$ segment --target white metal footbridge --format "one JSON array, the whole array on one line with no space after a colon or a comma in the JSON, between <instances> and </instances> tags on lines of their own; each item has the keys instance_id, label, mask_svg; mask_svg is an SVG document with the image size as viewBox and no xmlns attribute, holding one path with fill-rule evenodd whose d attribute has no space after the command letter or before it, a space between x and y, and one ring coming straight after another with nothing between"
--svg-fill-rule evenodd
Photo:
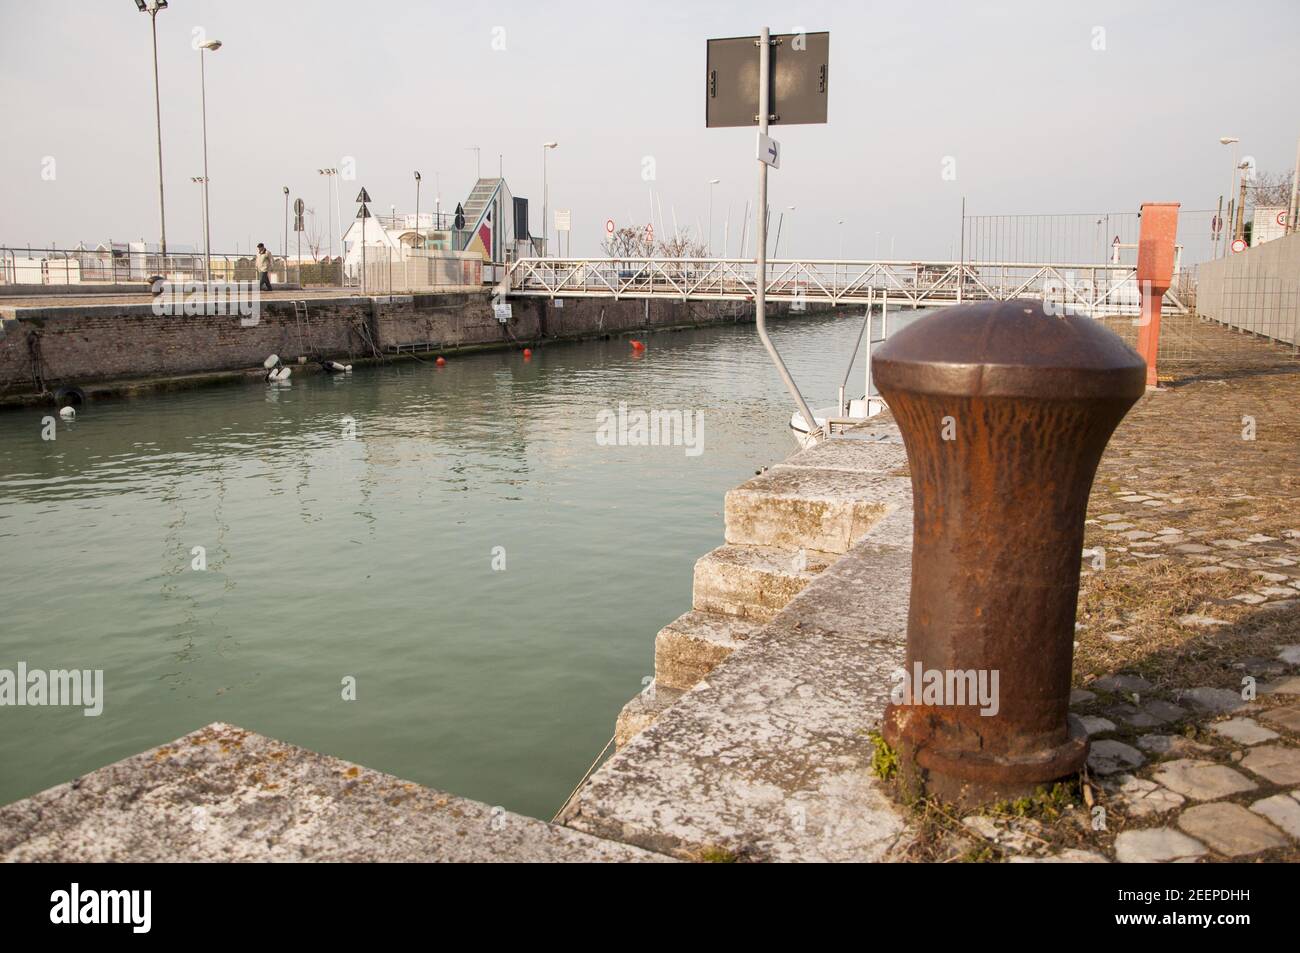
<instances>
[{"instance_id":1,"label":"white metal footbridge","mask_svg":"<svg viewBox=\"0 0 1300 953\"><path fill-rule=\"evenodd\" d=\"M879 303L885 294L895 307L927 308L976 301L1030 297L1050 301L1076 312L1095 316L1130 315L1140 311L1140 294L1134 265L1061 263L778 259L767 261L766 300L832 306ZM742 258L624 258L521 258L509 264L497 290L515 296L633 299L666 298L687 301L752 301L757 293L754 260ZM1186 313L1186 307L1171 293L1165 294L1165 307L1176 313Z\"/></svg>"}]
</instances>

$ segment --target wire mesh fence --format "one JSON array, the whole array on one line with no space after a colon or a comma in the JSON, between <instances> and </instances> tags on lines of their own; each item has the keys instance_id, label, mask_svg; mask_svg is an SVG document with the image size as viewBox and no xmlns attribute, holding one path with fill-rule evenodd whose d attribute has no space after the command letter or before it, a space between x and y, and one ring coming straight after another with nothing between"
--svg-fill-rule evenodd
<instances>
[{"instance_id":1,"label":"wire mesh fence","mask_svg":"<svg viewBox=\"0 0 1300 953\"><path fill-rule=\"evenodd\" d=\"M380 294L481 289L484 281L484 262L481 254L469 252L429 251L405 249L399 250L367 249L363 287L367 294ZM360 280L360 268L356 277Z\"/></svg>"},{"instance_id":2,"label":"wire mesh fence","mask_svg":"<svg viewBox=\"0 0 1300 953\"><path fill-rule=\"evenodd\" d=\"M967 215L963 221L963 253L966 262L993 262L1097 264L1131 264L1135 263L1140 232L1140 212L1098 212L1033 215ZM1214 210L1190 210L1179 212L1175 270L1186 272L1200 262L1214 259L1217 248L1212 230Z\"/></svg>"},{"instance_id":3,"label":"wire mesh fence","mask_svg":"<svg viewBox=\"0 0 1300 953\"><path fill-rule=\"evenodd\" d=\"M155 250L125 246L109 248L81 249L27 247L0 247L0 287L16 291L38 287L70 293L119 290L122 286L136 286L147 291L155 278L161 278L172 283L205 281L210 273L213 282L254 281L258 278L255 255L222 253L170 252L165 255ZM272 255L270 278L273 285L288 284L302 286L344 286L346 276L342 258L300 261Z\"/></svg>"}]
</instances>

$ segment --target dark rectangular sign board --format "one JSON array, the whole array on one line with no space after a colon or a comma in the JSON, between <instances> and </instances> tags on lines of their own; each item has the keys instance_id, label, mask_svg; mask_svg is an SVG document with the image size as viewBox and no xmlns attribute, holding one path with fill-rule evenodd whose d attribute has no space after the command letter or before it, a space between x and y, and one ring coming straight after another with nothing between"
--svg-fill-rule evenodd
<instances>
[{"instance_id":1,"label":"dark rectangular sign board","mask_svg":"<svg viewBox=\"0 0 1300 953\"><path fill-rule=\"evenodd\" d=\"M827 119L829 32L773 35L770 57L770 124L775 125L825 123ZM753 36L708 40L706 63L706 127L757 126L759 94L759 37Z\"/></svg>"},{"instance_id":2,"label":"dark rectangular sign board","mask_svg":"<svg viewBox=\"0 0 1300 953\"><path fill-rule=\"evenodd\" d=\"M529 215L529 208L528 199L514 196L513 203L515 236L517 241L523 241L530 238Z\"/></svg>"}]
</instances>

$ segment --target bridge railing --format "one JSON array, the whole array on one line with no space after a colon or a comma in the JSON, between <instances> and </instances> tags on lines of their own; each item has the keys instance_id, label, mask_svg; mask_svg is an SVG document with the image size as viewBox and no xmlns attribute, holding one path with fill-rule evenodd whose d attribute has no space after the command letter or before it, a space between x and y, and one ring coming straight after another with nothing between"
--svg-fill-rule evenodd
<instances>
[{"instance_id":1,"label":"bridge railing","mask_svg":"<svg viewBox=\"0 0 1300 953\"><path fill-rule=\"evenodd\" d=\"M1133 265L1059 263L778 259L768 261L766 296L771 300L838 306L866 304L886 291L900 306L918 308L949 305L969 301L1030 297L1041 299L1063 309L1096 316L1135 314L1140 308L1140 294ZM754 263L751 259L626 257L622 258L522 258L510 264L500 288L510 294L553 297L672 298L683 300L752 300L755 293ZM1165 304L1176 313L1186 312L1176 295L1168 294Z\"/></svg>"}]
</instances>

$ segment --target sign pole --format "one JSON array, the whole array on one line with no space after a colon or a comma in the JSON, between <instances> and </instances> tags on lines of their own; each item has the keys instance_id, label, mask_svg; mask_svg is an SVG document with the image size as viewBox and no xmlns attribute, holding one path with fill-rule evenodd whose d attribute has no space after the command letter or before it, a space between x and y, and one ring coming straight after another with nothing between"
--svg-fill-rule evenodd
<instances>
[{"instance_id":1,"label":"sign pole","mask_svg":"<svg viewBox=\"0 0 1300 953\"><path fill-rule=\"evenodd\" d=\"M785 364L768 336L765 321L766 257L768 178L768 165L760 155L759 160L759 185L756 258L756 292L755 296L756 326L759 337L806 422L810 441L818 436L816 419L792 378ZM759 129L760 141L768 135L770 104L770 63L771 41L769 28L763 27L759 41Z\"/></svg>"}]
</instances>

